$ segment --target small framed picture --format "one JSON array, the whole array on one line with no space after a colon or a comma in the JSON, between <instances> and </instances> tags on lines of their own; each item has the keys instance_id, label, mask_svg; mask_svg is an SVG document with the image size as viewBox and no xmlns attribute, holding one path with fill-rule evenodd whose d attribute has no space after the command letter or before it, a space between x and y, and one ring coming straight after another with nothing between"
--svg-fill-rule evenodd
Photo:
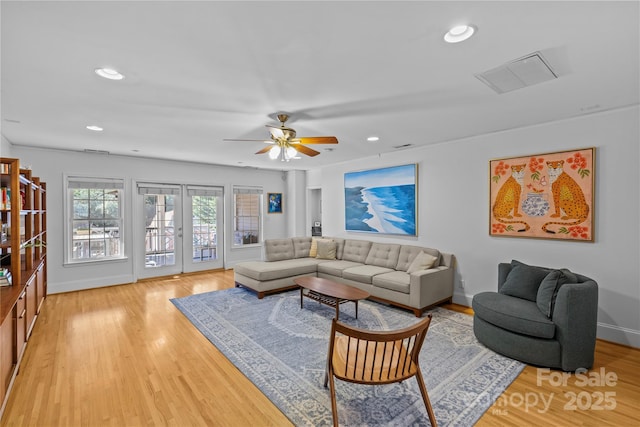
<instances>
[{"instance_id":1,"label":"small framed picture","mask_svg":"<svg viewBox=\"0 0 640 427\"><path fill-rule=\"evenodd\" d=\"M282 193L268 193L268 208L267 212L270 214L275 213L283 213L283 206Z\"/></svg>"}]
</instances>

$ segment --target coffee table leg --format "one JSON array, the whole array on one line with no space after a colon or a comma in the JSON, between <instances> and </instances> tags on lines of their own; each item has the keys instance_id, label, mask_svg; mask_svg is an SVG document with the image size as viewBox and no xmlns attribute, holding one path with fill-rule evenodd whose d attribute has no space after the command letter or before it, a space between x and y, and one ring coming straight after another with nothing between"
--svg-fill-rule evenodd
<instances>
[{"instance_id":1,"label":"coffee table leg","mask_svg":"<svg viewBox=\"0 0 640 427\"><path fill-rule=\"evenodd\" d=\"M304 288L300 287L300 306L302 310L303 307L303 289Z\"/></svg>"},{"instance_id":2,"label":"coffee table leg","mask_svg":"<svg viewBox=\"0 0 640 427\"><path fill-rule=\"evenodd\" d=\"M358 316L358 300L353 301L355 302L355 317L357 320Z\"/></svg>"},{"instance_id":3,"label":"coffee table leg","mask_svg":"<svg viewBox=\"0 0 640 427\"><path fill-rule=\"evenodd\" d=\"M339 320L339 300L336 296L336 320Z\"/></svg>"}]
</instances>

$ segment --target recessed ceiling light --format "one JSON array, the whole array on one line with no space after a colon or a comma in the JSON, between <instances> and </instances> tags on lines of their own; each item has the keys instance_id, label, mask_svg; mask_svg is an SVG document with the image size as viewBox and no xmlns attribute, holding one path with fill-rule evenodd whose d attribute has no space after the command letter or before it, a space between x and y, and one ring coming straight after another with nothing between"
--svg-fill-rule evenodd
<instances>
[{"instance_id":1,"label":"recessed ceiling light","mask_svg":"<svg viewBox=\"0 0 640 427\"><path fill-rule=\"evenodd\" d=\"M444 40L449 43L456 43L461 42L468 39L473 35L475 31L475 27L468 25L460 25L452 28L444 35Z\"/></svg>"},{"instance_id":2,"label":"recessed ceiling light","mask_svg":"<svg viewBox=\"0 0 640 427\"><path fill-rule=\"evenodd\" d=\"M90 125L86 126L86 129L97 132L100 132L104 130L102 127L94 125Z\"/></svg>"},{"instance_id":3,"label":"recessed ceiling light","mask_svg":"<svg viewBox=\"0 0 640 427\"><path fill-rule=\"evenodd\" d=\"M379 139L379 137L375 136L371 136L367 138L367 141L372 142L378 141Z\"/></svg>"},{"instance_id":4,"label":"recessed ceiling light","mask_svg":"<svg viewBox=\"0 0 640 427\"><path fill-rule=\"evenodd\" d=\"M124 75L123 75L116 70L108 68L99 68L95 70L96 74L104 78L114 80L120 80L124 79Z\"/></svg>"}]
</instances>

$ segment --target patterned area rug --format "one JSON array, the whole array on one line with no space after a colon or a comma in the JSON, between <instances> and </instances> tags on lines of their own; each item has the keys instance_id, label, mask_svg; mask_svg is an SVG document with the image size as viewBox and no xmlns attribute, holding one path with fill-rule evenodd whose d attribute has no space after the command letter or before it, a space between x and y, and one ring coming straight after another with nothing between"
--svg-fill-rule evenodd
<instances>
[{"instance_id":1,"label":"patterned area rug","mask_svg":"<svg viewBox=\"0 0 640 427\"><path fill-rule=\"evenodd\" d=\"M320 426L332 424L330 394L323 384L331 321L336 310L305 298L304 309L300 308L299 290L268 296L261 300L242 287L171 300L199 330L297 426ZM471 316L440 308L431 311L433 319L419 359L438 425L444 426L472 426L524 368L523 364L494 353L477 342L473 333ZM346 426L429 426L429 421L415 378L402 383L376 386L353 384L335 380L340 424ZM359 303L358 320L355 316L354 303L345 303L340 308L340 320L351 325L376 330L396 329L413 324L418 320L409 312L366 300Z\"/></svg>"}]
</instances>

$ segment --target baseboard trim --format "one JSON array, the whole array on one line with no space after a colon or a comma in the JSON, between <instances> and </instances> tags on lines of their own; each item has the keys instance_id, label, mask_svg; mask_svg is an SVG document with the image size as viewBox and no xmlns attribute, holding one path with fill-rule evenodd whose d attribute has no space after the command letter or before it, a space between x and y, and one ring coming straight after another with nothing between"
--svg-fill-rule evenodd
<instances>
[{"instance_id":1,"label":"baseboard trim","mask_svg":"<svg viewBox=\"0 0 640 427\"><path fill-rule=\"evenodd\" d=\"M597 324L597 338L606 341L634 348L640 348L640 331L599 322ZM456 292L453 296L453 302L456 304L472 307L472 302L473 296L470 296L461 292Z\"/></svg>"},{"instance_id":2,"label":"baseboard trim","mask_svg":"<svg viewBox=\"0 0 640 427\"><path fill-rule=\"evenodd\" d=\"M453 303L465 306L470 307L472 306L472 302L473 296L470 296L463 293L458 292L454 292L453 297Z\"/></svg>"},{"instance_id":3,"label":"baseboard trim","mask_svg":"<svg viewBox=\"0 0 640 427\"><path fill-rule=\"evenodd\" d=\"M133 275L121 275L119 276L111 276L103 278L96 278L67 282L56 283L48 282L47 285L47 293L50 294L64 293L103 287L132 283L135 281Z\"/></svg>"},{"instance_id":4,"label":"baseboard trim","mask_svg":"<svg viewBox=\"0 0 640 427\"><path fill-rule=\"evenodd\" d=\"M599 322L597 324L597 338L600 339L635 348L640 348L640 331Z\"/></svg>"}]
</instances>

